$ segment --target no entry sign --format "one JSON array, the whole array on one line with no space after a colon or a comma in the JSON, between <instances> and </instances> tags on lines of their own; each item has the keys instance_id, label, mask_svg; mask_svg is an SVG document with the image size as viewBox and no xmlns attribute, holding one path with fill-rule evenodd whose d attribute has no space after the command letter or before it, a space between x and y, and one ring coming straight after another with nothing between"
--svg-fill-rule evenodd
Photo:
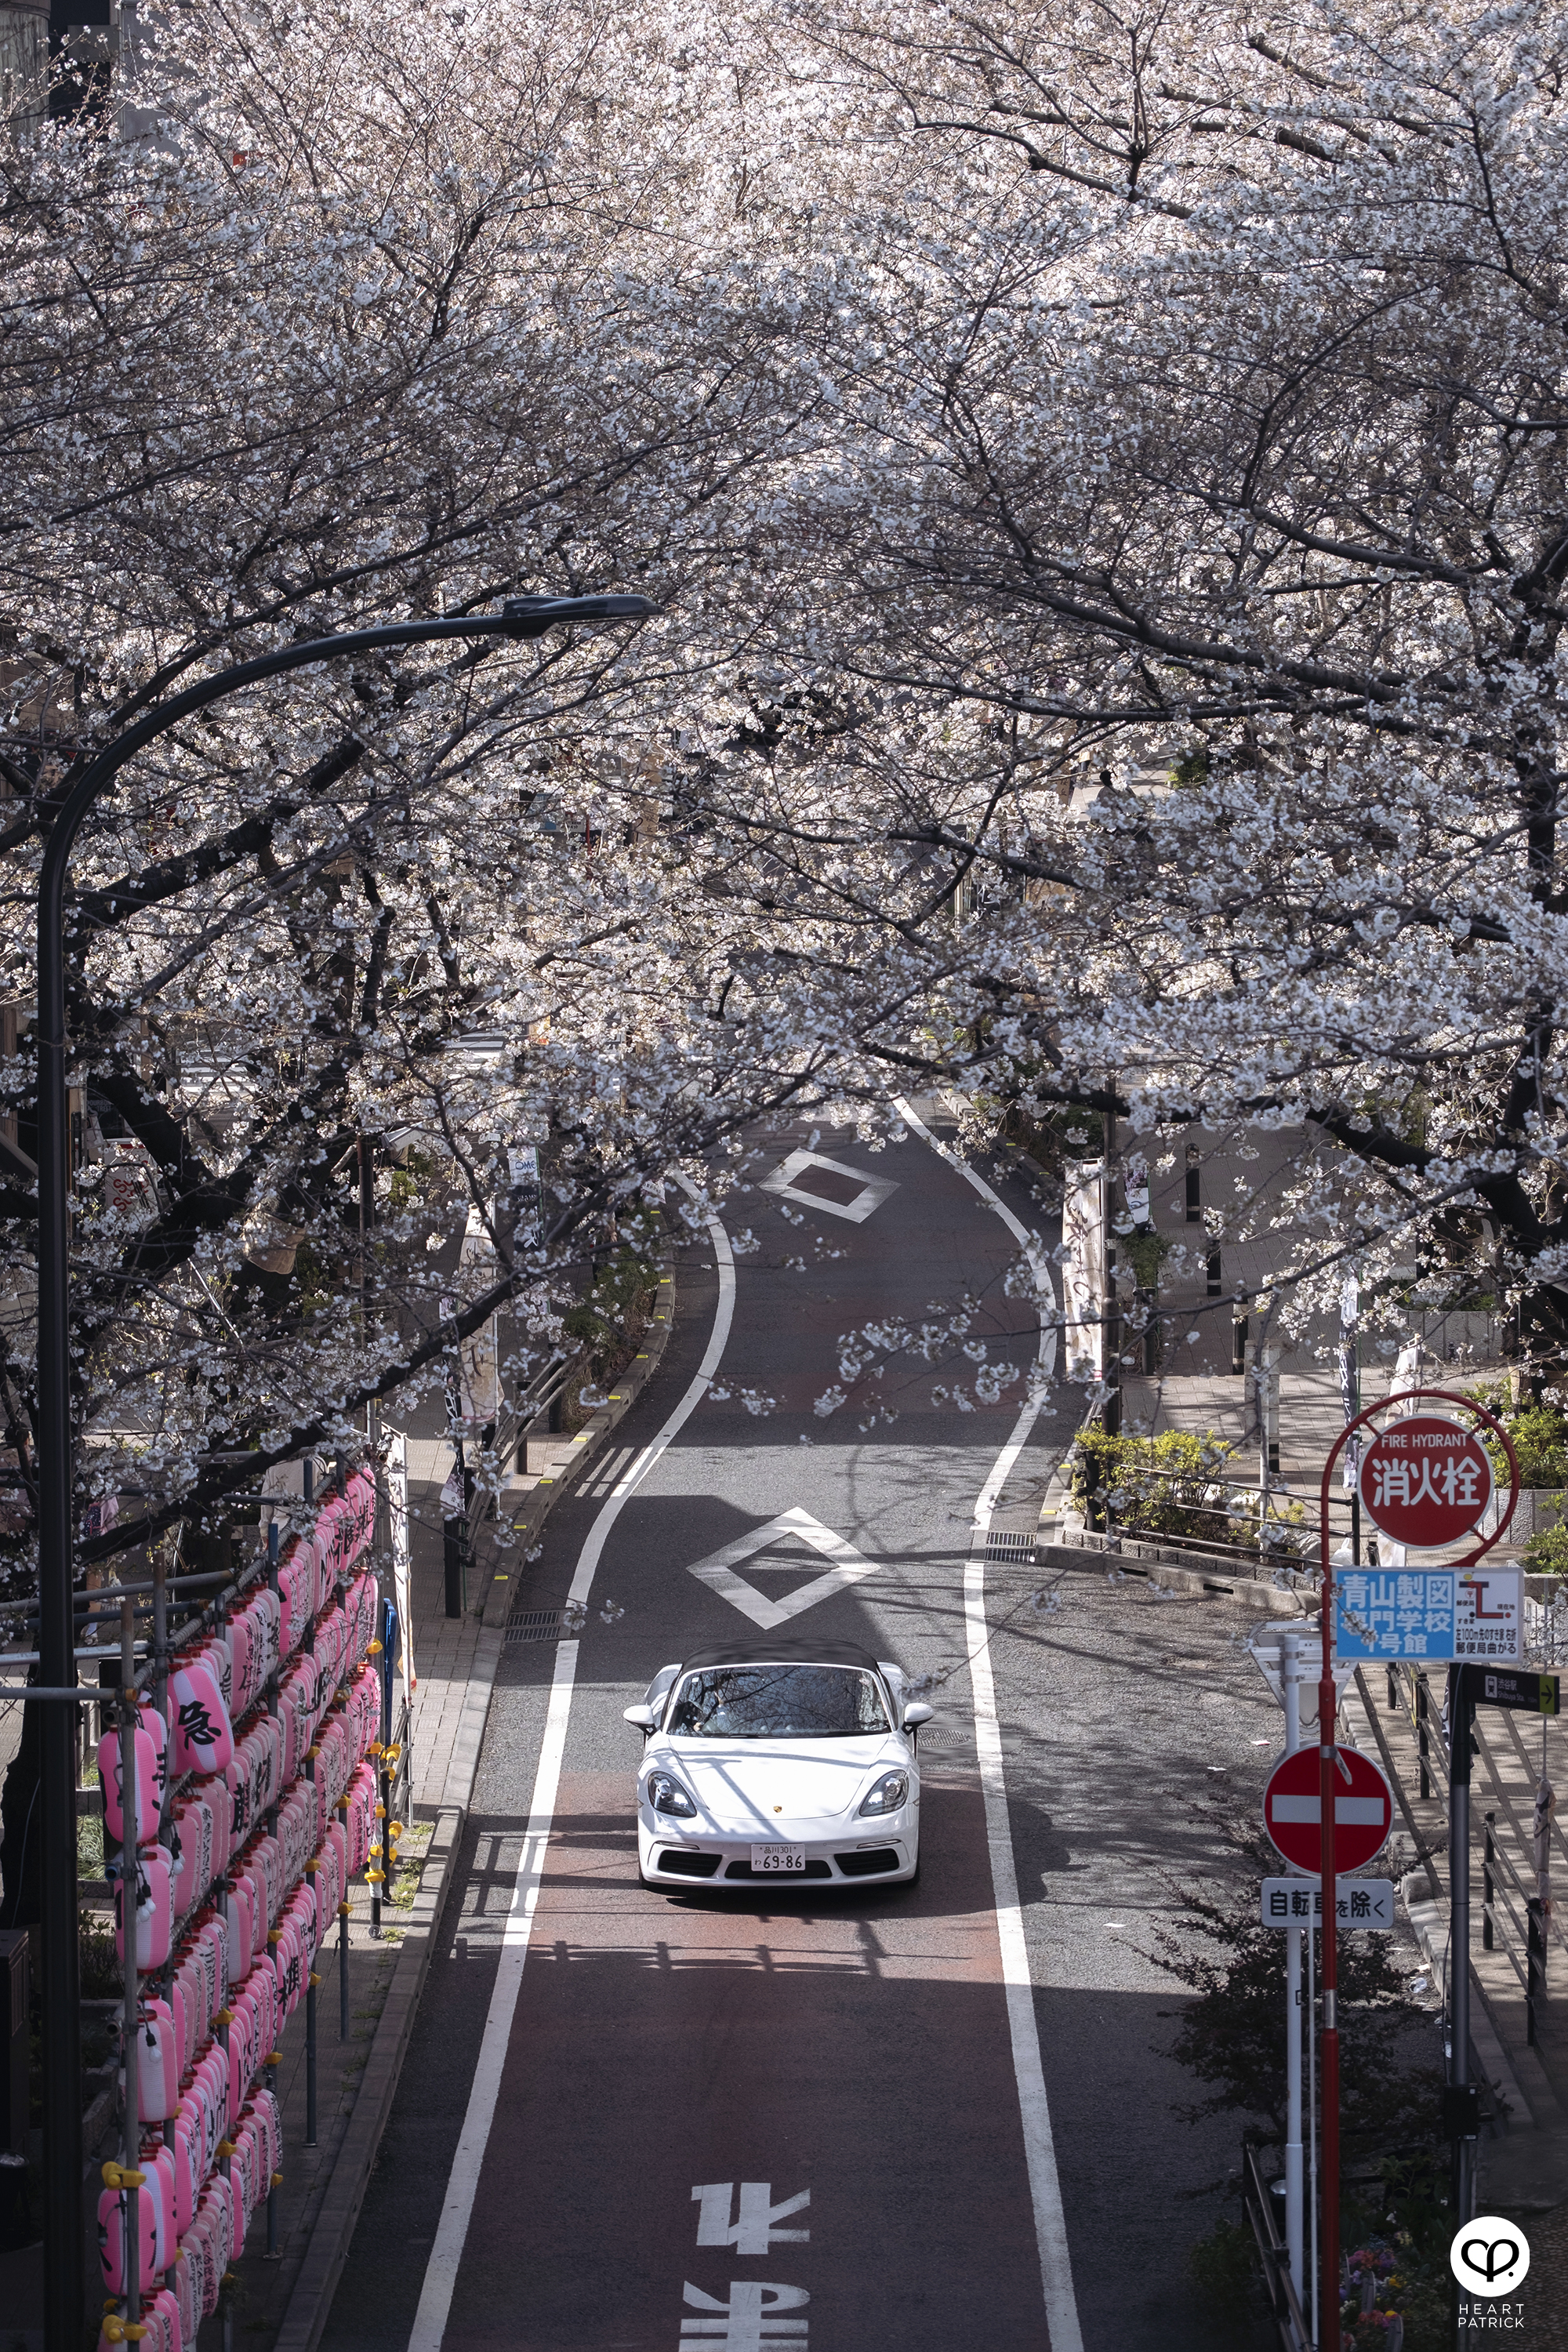
<instances>
[{"instance_id":1,"label":"no entry sign","mask_svg":"<svg viewBox=\"0 0 1568 2352\"><path fill-rule=\"evenodd\" d=\"M1455 1422L1432 1413L1401 1419L1371 1438L1363 1454L1358 1476L1362 1506L1379 1530L1402 1544L1425 1550L1460 1540L1479 1523L1492 1495L1491 1464L1479 1437Z\"/></svg>"},{"instance_id":2,"label":"no entry sign","mask_svg":"<svg viewBox=\"0 0 1568 2352\"><path fill-rule=\"evenodd\" d=\"M1394 1802L1389 1784L1379 1768L1358 1750L1338 1747L1334 1757L1336 1874L1353 1872L1371 1861L1382 1849L1393 1826ZM1315 1744L1282 1759L1274 1769L1266 1786L1263 1807L1265 1829L1278 1851L1300 1869L1318 1873L1321 1858L1321 1759Z\"/></svg>"}]
</instances>

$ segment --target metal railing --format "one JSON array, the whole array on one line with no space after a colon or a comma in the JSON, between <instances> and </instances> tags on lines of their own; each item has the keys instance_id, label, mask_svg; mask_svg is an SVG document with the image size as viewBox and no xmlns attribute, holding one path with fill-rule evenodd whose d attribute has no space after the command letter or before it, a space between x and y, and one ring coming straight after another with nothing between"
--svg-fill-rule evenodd
<instances>
[{"instance_id":1,"label":"metal railing","mask_svg":"<svg viewBox=\"0 0 1568 2352\"><path fill-rule=\"evenodd\" d=\"M1482 1848L1482 1949L1504 1951L1526 1997L1527 2043L1537 2042L1538 2011L1547 2000L1547 1932L1568 1953L1568 1937L1554 1918L1549 1918L1536 1889L1528 1885L1497 1834L1496 1809L1484 1813ZM1429 1798L1434 1769L1440 1778L1445 1799L1449 1786L1448 1746L1426 1675L1397 1662L1386 1666L1390 1707L1397 1706L1415 1731L1418 1743L1419 1794ZM1499 1918L1505 1919L1512 1939L1498 1943Z\"/></svg>"},{"instance_id":2,"label":"metal railing","mask_svg":"<svg viewBox=\"0 0 1568 2352\"><path fill-rule=\"evenodd\" d=\"M1282 2352L1313 2352L1310 2336L1289 2265L1285 2247L1278 2233L1271 2195L1261 2176L1253 2142L1242 2140L1242 2181L1244 2208L1257 2242L1273 2322Z\"/></svg>"},{"instance_id":3,"label":"metal railing","mask_svg":"<svg viewBox=\"0 0 1568 2352\"><path fill-rule=\"evenodd\" d=\"M1269 1573L1280 1566L1310 1566L1317 1538L1303 1522L1300 1528L1274 1518L1266 1527L1279 1532L1273 1541L1244 1543L1131 1524L1121 1517L1112 1498L1119 1480L1097 1478L1093 1486L1068 1486L1066 1501L1088 1511L1100 1511L1104 1527L1089 1530L1110 1538L1192 1553L1205 1559ZM1129 1481L1159 1478L1200 1489L1222 1489L1256 1496L1260 1492L1255 1482L1228 1476L1219 1471L1210 1475L1139 1464L1120 1474ZM1164 1507L1201 1512L1222 1519L1229 1515L1223 1501L1208 1501L1201 1491L1194 1498L1182 1498ZM1270 1486L1269 1498L1287 1490Z\"/></svg>"}]
</instances>

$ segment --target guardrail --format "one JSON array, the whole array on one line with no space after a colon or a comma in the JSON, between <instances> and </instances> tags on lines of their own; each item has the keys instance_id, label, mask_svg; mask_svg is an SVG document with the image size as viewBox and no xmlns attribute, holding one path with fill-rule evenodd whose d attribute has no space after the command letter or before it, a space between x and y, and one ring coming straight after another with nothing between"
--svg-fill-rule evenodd
<instances>
[{"instance_id":1,"label":"guardrail","mask_svg":"<svg viewBox=\"0 0 1568 2352\"><path fill-rule=\"evenodd\" d=\"M1505 1918L1514 1938L1500 1945L1525 1993L1528 2044L1537 2042L1538 2010L1547 2000L1547 1933L1568 1953L1568 1938L1553 1916L1549 1918L1536 1888L1528 1885L1497 1834L1496 1810L1485 1812L1482 1851L1482 1948L1497 1951L1499 1918ZM1430 1797L1434 1771L1440 1779L1445 1798L1450 1786L1448 1746L1426 1675L1400 1661L1386 1665L1389 1702L1399 1706L1415 1730L1418 1742L1419 1794Z\"/></svg>"},{"instance_id":2,"label":"guardrail","mask_svg":"<svg viewBox=\"0 0 1568 2352\"><path fill-rule=\"evenodd\" d=\"M1285 2246L1278 2234L1271 2195L1259 2172L1255 2145L1245 2137L1242 2144L1242 2183L1244 2208L1258 2246L1272 2320L1282 2352L1313 2352L1310 2336L1289 2266Z\"/></svg>"}]
</instances>

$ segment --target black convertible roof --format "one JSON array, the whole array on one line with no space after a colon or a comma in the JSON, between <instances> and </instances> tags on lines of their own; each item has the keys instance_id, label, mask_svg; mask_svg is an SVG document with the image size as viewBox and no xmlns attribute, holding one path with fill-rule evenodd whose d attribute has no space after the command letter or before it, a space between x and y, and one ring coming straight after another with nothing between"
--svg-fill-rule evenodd
<instances>
[{"instance_id":1,"label":"black convertible roof","mask_svg":"<svg viewBox=\"0 0 1568 2352\"><path fill-rule=\"evenodd\" d=\"M786 1664L844 1665L873 1672L879 1671L878 1661L867 1649L847 1642L806 1642L798 1639L781 1641L760 1634L753 1639L708 1648L688 1655L682 1663L682 1671L717 1666Z\"/></svg>"}]
</instances>

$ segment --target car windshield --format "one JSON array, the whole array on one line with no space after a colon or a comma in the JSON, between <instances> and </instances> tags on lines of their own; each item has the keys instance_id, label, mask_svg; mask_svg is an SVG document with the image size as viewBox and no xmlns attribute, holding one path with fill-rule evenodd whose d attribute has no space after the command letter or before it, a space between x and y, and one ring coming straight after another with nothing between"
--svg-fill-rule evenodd
<instances>
[{"instance_id":1,"label":"car windshield","mask_svg":"<svg viewBox=\"0 0 1568 2352\"><path fill-rule=\"evenodd\" d=\"M786 1737L849 1738L884 1732L890 1728L879 1685L869 1672L843 1666L783 1664L722 1667L691 1672L679 1685L666 1729L673 1735L723 1739L746 1739Z\"/></svg>"}]
</instances>

